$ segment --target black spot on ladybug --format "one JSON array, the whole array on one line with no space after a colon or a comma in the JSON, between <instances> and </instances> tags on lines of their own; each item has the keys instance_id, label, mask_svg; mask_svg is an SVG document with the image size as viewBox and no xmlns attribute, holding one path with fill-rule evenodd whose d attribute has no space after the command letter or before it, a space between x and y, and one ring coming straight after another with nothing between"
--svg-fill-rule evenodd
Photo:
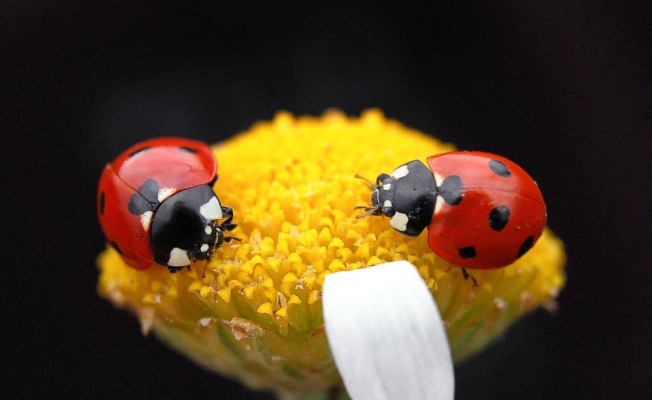
<instances>
[{"instance_id":1,"label":"black spot on ladybug","mask_svg":"<svg viewBox=\"0 0 652 400\"><path fill-rule=\"evenodd\" d=\"M158 196L159 186L155 179L147 179L138 190L138 193L132 195L129 202L128 207L129 212L133 215L139 216L148 211L154 211L159 205Z\"/></svg>"},{"instance_id":2,"label":"black spot on ladybug","mask_svg":"<svg viewBox=\"0 0 652 400\"><path fill-rule=\"evenodd\" d=\"M116 242L115 241L111 241L111 246L121 255L123 254L120 248Z\"/></svg>"},{"instance_id":3,"label":"black spot on ladybug","mask_svg":"<svg viewBox=\"0 0 652 400\"><path fill-rule=\"evenodd\" d=\"M451 205L457 205L461 202L462 198L462 181L460 177L456 175L452 175L446 178L445 178L441 185L437 189L437 194L443 198L445 202Z\"/></svg>"},{"instance_id":4,"label":"black spot on ladybug","mask_svg":"<svg viewBox=\"0 0 652 400\"><path fill-rule=\"evenodd\" d=\"M148 211L154 211L155 207L154 205L138 194L133 194L130 199L128 206L128 210L132 215L139 216Z\"/></svg>"},{"instance_id":5,"label":"black spot on ladybug","mask_svg":"<svg viewBox=\"0 0 652 400\"><path fill-rule=\"evenodd\" d=\"M196 154L194 153L198 153L198 150L193 148L187 147L181 147L178 149L182 152Z\"/></svg>"},{"instance_id":6,"label":"black spot on ladybug","mask_svg":"<svg viewBox=\"0 0 652 400\"><path fill-rule=\"evenodd\" d=\"M500 231L506 226L509 221L511 213L509 208L506 206L498 206L491 210L488 218L490 227L495 231Z\"/></svg>"},{"instance_id":7,"label":"black spot on ladybug","mask_svg":"<svg viewBox=\"0 0 652 400\"><path fill-rule=\"evenodd\" d=\"M138 193L146 199L151 203L158 203L159 186L156 180L150 178L145 181L138 189Z\"/></svg>"},{"instance_id":8,"label":"black spot on ladybug","mask_svg":"<svg viewBox=\"0 0 652 400\"><path fill-rule=\"evenodd\" d=\"M472 246L468 246L458 250L459 256L463 259L467 259L474 258L476 255L476 251L474 247Z\"/></svg>"},{"instance_id":9,"label":"black spot on ladybug","mask_svg":"<svg viewBox=\"0 0 652 400\"><path fill-rule=\"evenodd\" d=\"M138 154L148 150L151 149L151 146L147 146L140 149L138 149L129 154L129 158L136 156Z\"/></svg>"},{"instance_id":10,"label":"black spot on ladybug","mask_svg":"<svg viewBox=\"0 0 652 400\"><path fill-rule=\"evenodd\" d=\"M100 215L103 215L105 206L105 194L103 191L100 193L99 204L99 209Z\"/></svg>"},{"instance_id":11,"label":"black spot on ladybug","mask_svg":"<svg viewBox=\"0 0 652 400\"><path fill-rule=\"evenodd\" d=\"M507 177L511 176L511 173L505 164L497 160L491 159L488 163L491 170L498 175L502 177Z\"/></svg>"},{"instance_id":12,"label":"black spot on ladybug","mask_svg":"<svg viewBox=\"0 0 652 400\"><path fill-rule=\"evenodd\" d=\"M529 236L522 244L520 248L518 253L517 258L519 258L529 251L532 247L534 243L534 236Z\"/></svg>"}]
</instances>

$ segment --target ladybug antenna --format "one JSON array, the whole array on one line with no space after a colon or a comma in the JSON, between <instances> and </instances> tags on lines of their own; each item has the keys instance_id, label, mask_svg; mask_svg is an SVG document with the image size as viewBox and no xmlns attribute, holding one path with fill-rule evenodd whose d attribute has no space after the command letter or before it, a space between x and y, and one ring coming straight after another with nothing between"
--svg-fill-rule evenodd
<instances>
[{"instance_id":1,"label":"ladybug antenna","mask_svg":"<svg viewBox=\"0 0 652 400\"><path fill-rule=\"evenodd\" d=\"M376 188L378 185L373 183L368 179L356 173L355 176L355 178L360 179L366 182L372 190ZM357 206L356 208L358 208Z\"/></svg>"},{"instance_id":2,"label":"ladybug antenna","mask_svg":"<svg viewBox=\"0 0 652 400\"><path fill-rule=\"evenodd\" d=\"M358 219L366 217L370 215L379 215L380 213L380 207L357 206L353 208L357 210L359 209L363 210L362 214L359 214L355 216L357 220Z\"/></svg>"},{"instance_id":3,"label":"ladybug antenna","mask_svg":"<svg viewBox=\"0 0 652 400\"><path fill-rule=\"evenodd\" d=\"M355 206L354 209L358 210L362 210L362 214L355 215L356 219L358 219L366 217L370 215L381 215L381 206ZM379 189L380 185L378 182L374 183L368 179L356 173L354 178L360 179L364 181L368 184L369 189L373 191Z\"/></svg>"}]
</instances>

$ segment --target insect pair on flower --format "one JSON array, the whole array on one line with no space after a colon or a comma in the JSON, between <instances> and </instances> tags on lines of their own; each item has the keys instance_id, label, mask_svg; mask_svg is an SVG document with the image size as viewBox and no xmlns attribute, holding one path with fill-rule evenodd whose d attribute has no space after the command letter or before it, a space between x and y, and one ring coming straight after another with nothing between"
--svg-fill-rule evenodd
<instances>
[{"instance_id":1,"label":"insect pair on flower","mask_svg":"<svg viewBox=\"0 0 652 400\"><path fill-rule=\"evenodd\" d=\"M371 206L360 206L364 213L357 217L386 215L391 227L406 236L417 236L427 227L429 247L442 259L465 268L487 269L503 267L510 264L528 251L540 237L546 222L546 208L541 192L533 179L518 165L502 157L488 153L458 151L429 157L426 165L417 159L402 165L389 174L383 173L371 184ZM223 243L239 239L225 234L235 228L232 209L222 204L212 188L217 179L217 162L210 146L202 142L179 138L158 138L142 142L131 147L104 168L99 185L97 206L100 222L108 243L118 251L126 263L136 269L147 269L154 263L167 267L170 272L177 272L197 261L210 261L212 255Z\"/></svg>"}]
</instances>

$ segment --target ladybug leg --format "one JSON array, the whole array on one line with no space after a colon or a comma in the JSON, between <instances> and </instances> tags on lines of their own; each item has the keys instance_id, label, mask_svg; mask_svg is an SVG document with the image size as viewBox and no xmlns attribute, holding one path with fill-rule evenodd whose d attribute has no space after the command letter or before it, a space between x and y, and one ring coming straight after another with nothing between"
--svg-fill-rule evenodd
<instances>
[{"instance_id":1,"label":"ladybug leg","mask_svg":"<svg viewBox=\"0 0 652 400\"><path fill-rule=\"evenodd\" d=\"M231 223L232 220L234 215L233 210L231 207L227 206L222 206L222 211L225 218L227 218L225 222L226 224Z\"/></svg>"},{"instance_id":2,"label":"ladybug leg","mask_svg":"<svg viewBox=\"0 0 652 400\"><path fill-rule=\"evenodd\" d=\"M232 221L234 216L232 208L227 206L222 206L222 210L223 214L226 219L224 222L219 225L222 230L230 231L236 228L237 224L232 223Z\"/></svg>"},{"instance_id":3,"label":"ladybug leg","mask_svg":"<svg viewBox=\"0 0 652 400\"><path fill-rule=\"evenodd\" d=\"M234 214L232 208L227 206L222 206L223 215L224 215L226 219L223 223L219 224L219 228L223 231L230 231L236 228L238 224L232 223ZM226 236L222 239L226 242L229 243L234 240L241 241L243 240L240 237Z\"/></svg>"},{"instance_id":4,"label":"ladybug leg","mask_svg":"<svg viewBox=\"0 0 652 400\"><path fill-rule=\"evenodd\" d=\"M206 275L206 272L207 266L209 263L209 259L206 259L204 263L203 269L202 271L201 278L204 279Z\"/></svg>"},{"instance_id":5,"label":"ladybug leg","mask_svg":"<svg viewBox=\"0 0 652 400\"><path fill-rule=\"evenodd\" d=\"M476 279L471 275L467 272L466 268L462 267L462 272L465 280L466 280L470 277L472 280L474 284L474 286L478 286L477 283Z\"/></svg>"},{"instance_id":6,"label":"ladybug leg","mask_svg":"<svg viewBox=\"0 0 652 400\"><path fill-rule=\"evenodd\" d=\"M167 266L169 272L172 273L177 273L185 267L177 267ZM185 266L189 269L190 268L189 264L188 266Z\"/></svg>"},{"instance_id":7,"label":"ladybug leg","mask_svg":"<svg viewBox=\"0 0 652 400\"><path fill-rule=\"evenodd\" d=\"M210 261L210 257L207 258L202 260L204 261L201 276L202 279L205 278L205 275L207 267ZM194 263L199 260L194 257L190 260ZM189 265L187 266L186 266L188 271L192 270L191 269L191 266Z\"/></svg>"}]
</instances>

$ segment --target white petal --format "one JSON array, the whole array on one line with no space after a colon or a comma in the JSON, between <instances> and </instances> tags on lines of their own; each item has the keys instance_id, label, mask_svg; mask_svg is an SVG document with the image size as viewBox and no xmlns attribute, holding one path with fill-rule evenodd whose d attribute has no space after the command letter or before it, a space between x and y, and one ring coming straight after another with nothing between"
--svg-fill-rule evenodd
<instances>
[{"instance_id":1,"label":"white petal","mask_svg":"<svg viewBox=\"0 0 652 400\"><path fill-rule=\"evenodd\" d=\"M344 271L328 275L325 279L323 293L323 313L328 341L335 362L349 394L353 400L373 399L377 400L454 399L454 379L452 358L441 318L431 293L413 265L406 261L397 261L353 271Z\"/></svg>"}]
</instances>

